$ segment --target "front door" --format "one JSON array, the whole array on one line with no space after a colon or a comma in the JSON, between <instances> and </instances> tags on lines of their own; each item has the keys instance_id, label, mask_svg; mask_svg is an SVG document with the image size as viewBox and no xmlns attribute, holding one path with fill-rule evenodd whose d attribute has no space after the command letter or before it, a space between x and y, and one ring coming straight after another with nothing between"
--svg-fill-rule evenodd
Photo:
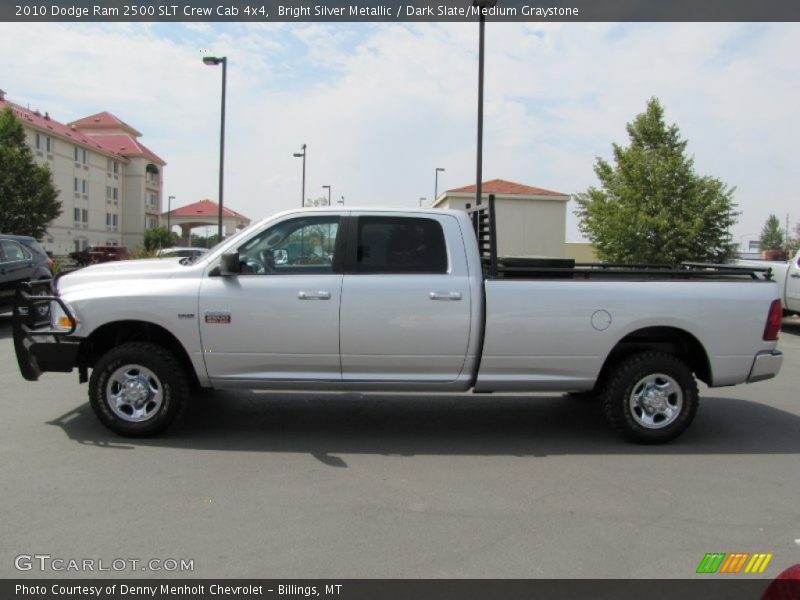
<instances>
[{"instance_id":1,"label":"front door","mask_svg":"<svg viewBox=\"0 0 800 600\"><path fill-rule=\"evenodd\" d=\"M339 351L339 316L342 276L335 264L340 216L308 216L287 219L257 234L239 246L238 251L243 273L231 276L206 276L200 290L199 317L203 351L209 377L218 385L237 382L291 381L296 380L341 381Z\"/></svg>"}]
</instances>

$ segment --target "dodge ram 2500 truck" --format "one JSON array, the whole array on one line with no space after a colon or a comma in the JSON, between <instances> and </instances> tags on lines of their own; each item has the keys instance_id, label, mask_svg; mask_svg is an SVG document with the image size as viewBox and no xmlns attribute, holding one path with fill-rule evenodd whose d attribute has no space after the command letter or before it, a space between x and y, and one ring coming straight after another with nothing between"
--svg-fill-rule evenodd
<instances>
[{"instance_id":1,"label":"dodge ram 2500 truck","mask_svg":"<svg viewBox=\"0 0 800 600\"><path fill-rule=\"evenodd\" d=\"M646 444L669 441L687 428L699 407L696 378L715 388L775 377L783 359L776 346L782 316L777 286L754 268L689 264L676 267L635 265L573 264L569 261L497 257L492 199L469 210L305 209L281 213L227 239L207 254L196 258L124 261L86 267L49 282L32 282L17 292L13 341L23 377L35 381L43 371L78 371L80 382L89 382L90 404L102 423L119 434L133 436L155 435L176 419L196 387L346 391L473 392L595 391L613 428L625 438Z\"/></svg>"}]
</instances>

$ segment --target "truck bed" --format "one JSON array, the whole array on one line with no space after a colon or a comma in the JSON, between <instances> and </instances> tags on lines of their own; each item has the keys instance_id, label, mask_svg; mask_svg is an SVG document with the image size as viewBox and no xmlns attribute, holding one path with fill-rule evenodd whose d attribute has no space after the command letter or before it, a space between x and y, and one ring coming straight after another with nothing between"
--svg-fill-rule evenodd
<instances>
[{"instance_id":1,"label":"truck bed","mask_svg":"<svg viewBox=\"0 0 800 600\"><path fill-rule=\"evenodd\" d=\"M498 257L497 252L497 235L494 219L495 201L494 194L489 194L488 203L474 206L467 205L467 211L470 216L477 241L485 279L521 279L525 280L568 279L590 279L639 281L680 280L772 281L773 273L769 264L762 265L751 263L734 265L687 262L677 266L662 264L576 263L573 259L541 257Z\"/></svg>"}]
</instances>

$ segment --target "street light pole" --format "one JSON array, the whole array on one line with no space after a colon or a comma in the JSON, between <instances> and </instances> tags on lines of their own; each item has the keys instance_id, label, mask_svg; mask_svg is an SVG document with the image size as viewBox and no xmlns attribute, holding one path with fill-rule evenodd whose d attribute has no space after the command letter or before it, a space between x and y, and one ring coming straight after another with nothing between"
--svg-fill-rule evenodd
<instances>
[{"instance_id":1,"label":"street light pole","mask_svg":"<svg viewBox=\"0 0 800 600\"><path fill-rule=\"evenodd\" d=\"M422 207L423 203L428 199L424 197L420 197L419 200L419 207Z\"/></svg>"},{"instance_id":2,"label":"street light pole","mask_svg":"<svg viewBox=\"0 0 800 600\"><path fill-rule=\"evenodd\" d=\"M218 241L223 240L223 203L224 181L224 151L225 129L225 123L226 85L226 77L227 57L217 57L207 56L203 58L203 63L210 66L222 65L221 115L220 135L219 172L219 194L218 217Z\"/></svg>"},{"instance_id":3,"label":"street light pole","mask_svg":"<svg viewBox=\"0 0 800 600\"><path fill-rule=\"evenodd\" d=\"M328 190L328 206L331 206L331 186L329 185L323 185L322 188Z\"/></svg>"},{"instance_id":4,"label":"street light pole","mask_svg":"<svg viewBox=\"0 0 800 600\"><path fill-rule=\"evenodd\" d=\"M434 203L435 205L437 198L438 200L438 176L439 172L443 172L446 170L443 168L438 168L438 167L434 170L436 171L435 176L435 186Z\"/></svg>"},{"instance_id":5,"label":"street light pole","mask_svg":"<svg viewBox=\"0 0 800 600\"><path fill-rule=\"evenodd\" d=\"M169 197L168 195L168 202L167 223L167 228L168 232L170 235L170 241L171 239L171 231L170 220L171 214L170 216L171 210L171 200L176 198L175 197L175 196L170 195Z\"/></svg>"},{"instance_id":6,"label":"street light pole","mask_svg":"<svg viewBox=\"0 0 800 600\"><path fill-rule=\"evenodd\" d=\"M338 202L339 204L344 205L345 203L345 197L342 195L340 200Z\"/></svg>"},{"instance_id":7,"label":"street light pole","mask_svg":"<svg viewBox=\"0 0 800 600\"><path fill-rule=\"evenodd\" d=\"M302 166L302 177L301 200L301 207L305 207L305 195L306 173L306 161L307 147L305 143L302 146L302 152L293 154L294 157L298 158L302 157L303 161Z\"/></svg>"},{"instance_id":8,"label":"street light pole","mask_svg":"<svg viewBox=\"0 0 800 600\"><path fill-rule=\"evenodd\" d=\"M483 126L484 63L485 16L482 9L491 7L495 5L497 0L473 0L473 6L480 8L479 23L479 60L478 83L478 106L477 129L477 154L476 177L477 181L476 190L476 205L480 205L482 198L482 160Z\"/></svg>"}]
</instances>

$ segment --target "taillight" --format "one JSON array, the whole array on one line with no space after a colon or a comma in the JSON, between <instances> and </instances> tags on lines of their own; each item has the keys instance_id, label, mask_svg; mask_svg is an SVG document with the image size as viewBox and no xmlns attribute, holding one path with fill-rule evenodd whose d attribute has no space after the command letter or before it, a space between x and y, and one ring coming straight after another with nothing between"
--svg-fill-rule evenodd
<instances>
[{"instance_id":1,"label":"taillight","mask_svg":"<svg viewBox=\"0 0 800 600\"><path fill-rule=\"evenodd\" d=\"M780 300L776 299L771 303L765 328L763 336L763 341L776 341L782 324L782 305Z\"/></svg>"}]
</instances>

